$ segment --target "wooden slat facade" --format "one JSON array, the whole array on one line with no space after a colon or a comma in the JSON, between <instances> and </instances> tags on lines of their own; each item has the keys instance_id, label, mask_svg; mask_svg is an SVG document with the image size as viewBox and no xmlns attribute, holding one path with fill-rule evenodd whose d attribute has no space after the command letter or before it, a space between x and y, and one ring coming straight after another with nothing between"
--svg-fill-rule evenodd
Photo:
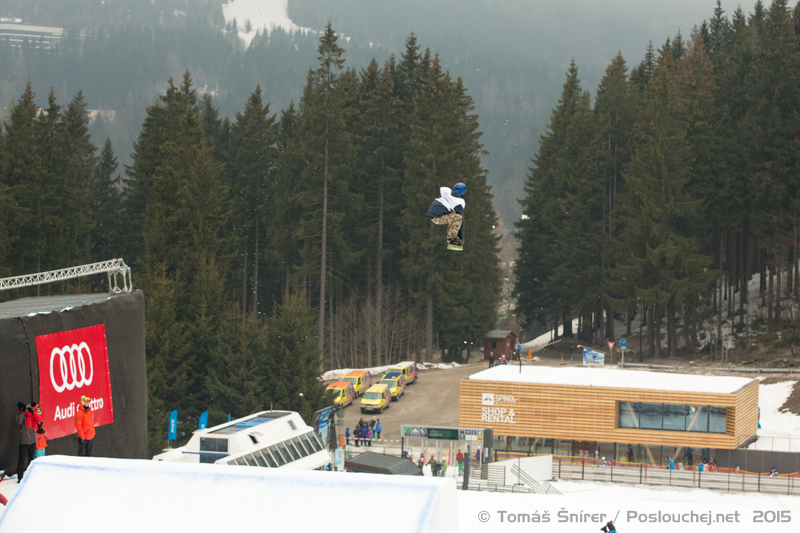
<instances>
[{"instance_id":1,"label":"wooden slat facade","mask_svg":"<svg viewBox=\"0 0 800 533\"><path fill-rule=\"evenodd\" d=\"M607 387L572 386L473 380L463 379L460 386L460 400L459 423L460 427L491 427L498 436L526 437L675 446L696 446L720 449L734 449L756 434L758 410L758 381L754 380L739 391L728 394L664 391ZM641 402L726 407L726 434L714 433L619 428L619 402ZM482 393L492 393L496 395L513 396L514 404L496 402L495 408L506 408L506 416L514 409L513 423L482 420Z\"/></svg>"}]
</instances>

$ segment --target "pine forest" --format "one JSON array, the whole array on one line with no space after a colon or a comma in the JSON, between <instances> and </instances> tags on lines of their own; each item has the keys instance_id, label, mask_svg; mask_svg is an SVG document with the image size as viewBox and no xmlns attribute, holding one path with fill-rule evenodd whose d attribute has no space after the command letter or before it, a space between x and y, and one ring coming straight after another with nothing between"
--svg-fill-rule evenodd
<instances>
[{"instance_id":1,"label":"pine forest","mask_svg":"<svg viewBox=\"0 0 800 533\"><path fill-rule=\"evenodd\" d=\"M88 134L87 102L80 92L63 106L50 91L47 108L38 107L30 84L15 103L0 137L0 276L34 272L120 257L133 266L135 285L145 292L151 452L164 448L168 411L179 409L183 434L189 435L199 413L208 409L213 423L230 413L241 416L270 406L298 410L306 417L327 403L319 372L332 368L373 367L410 359L463 361L494 325L500 278L491 194L480 162L482 147L474 106L461 79L451 79L438 56L420 47L412 33L402 56L358 70L347 67L345 51L330 24L319 39L317 66L309 68L301 100L275 113L258 85L233 118L221 118L210 94L199 94L188 71L149 107L127 168L122 169L108 139L99 150ZM433 226L425 214L439 187L467 183L467 252L447 252L444 230ZM89 281L17 290L5 298L94 290ZM295 398L297 389L305 391L302 403Z\"/></svg>"},{"instance_id":2,"label":"pine forest","mask_svg":"<svg viewBox=\"0 0 800 533\"><path fill-rule=\"evenodd\" d=\"M800 273L798 269L800 230L800 4L792 10L785 0L774 0L767 9L759 1L749 17L740 8L727 17L718 3L713 17L686 36L679 33L658 47L647 46L643 60L630 68L620 53L611 60L593 98L581 84L575 63L568 70L559 103L553 111L526 180L522 219L517 223L521 254L515 270L520 312L530 324L563 325L565 335L588 341L615 340L614 320L625 322L629 336L633 319L646 325L645 356L674 356L681 347L697 347L699 342L730 330L731 342L744 349L755 334L783 348L797 347L800 336ZM752 305L759 310L754 318L748 311Z\"/></svg>"}]
</instances>

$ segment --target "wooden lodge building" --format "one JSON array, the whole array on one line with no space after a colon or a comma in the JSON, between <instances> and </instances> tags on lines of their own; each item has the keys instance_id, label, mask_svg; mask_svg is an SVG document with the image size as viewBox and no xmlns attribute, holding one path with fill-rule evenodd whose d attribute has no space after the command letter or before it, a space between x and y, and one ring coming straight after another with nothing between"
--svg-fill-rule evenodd
<instances>
[{"instance_id":1,"label":"wooden lodge building","mask_svg":"<svg viewBox=\"0 0 800 533\"><path fill-rule=\"evenodd\" d=\"M492 330L485 334L484 353L484 359L488 360L490 355L494 355L495 361L499 360L502 355L506 356L507 360L511 361L514 357L516 353L517 339L517 334L511 330Z\"/></svg>"},{"instance_id":2,"label":"wooden lodge building","mask_svg":"<svg viewBox=\"0 0 800 533\"><path fill-rule=\"evenodd\" d=\"M718 449L735 449L753 441L758 426L758 381L751 378L708 376L588 367L560 367L507 365L482 371L461 381L459 423L460 427L491 427L494 435L493 448L500 458L504 453L550 453L566 456L606 457L610 460L641 462L663 466L672 457L688 466L699 464L703 456L710 460Z\"/></svg>"}]
</instances>

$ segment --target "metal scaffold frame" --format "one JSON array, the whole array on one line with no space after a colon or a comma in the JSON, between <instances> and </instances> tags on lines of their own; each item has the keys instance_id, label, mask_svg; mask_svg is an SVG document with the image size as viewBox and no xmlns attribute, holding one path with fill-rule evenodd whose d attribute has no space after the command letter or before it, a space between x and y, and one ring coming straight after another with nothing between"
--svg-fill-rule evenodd
<instances>
[{"instance_id":1,"label":"metal scaffold frame","mask_svg":"<svg viewBox=\"0 0 800 533\"><path fill-rule=\"evenodd\" d=\"M121 258L85 265L33 274L0 279L0 291L45 284L97 274L107 273L110 293L126 293L131 292L133 288L132 283L131 270ZM118 279L119 274L123 277L121 288Z\"/></svg>"}]
</instances>

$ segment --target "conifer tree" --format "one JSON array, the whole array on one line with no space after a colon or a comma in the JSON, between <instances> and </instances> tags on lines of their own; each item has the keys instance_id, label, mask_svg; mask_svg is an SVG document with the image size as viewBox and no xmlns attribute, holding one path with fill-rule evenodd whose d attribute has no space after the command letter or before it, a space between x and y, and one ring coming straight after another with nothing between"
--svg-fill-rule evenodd
<instances>
[{"instance_id":1,"label":"conifer tree","mask_svg":"<svg viewBox=\"0 0 800 533\"><path fill-rule=\"evenodd\" d=\"M311 334L315 322L313 311L305 303L301 295L294 293L286 297L284 303L278 306L269 326L267 342L267 355L269 362L264 382L266 398L277 408L297 411L309 422L314 411L328 405L324 385L317 377L320 364L320 353Z\"/></svg>"},{"instance_id":2,"label":"conifer tree","mask_svg":"<svg viewBox=\"0 0 800 533\"><path fill-rule=\"evenodd\" d=\"M668 346L670 357L676 353L675 314L680 305L695 301L719 272L707 270L710 259L701 253L696 239L690 229L701 214L701 200L692 198L686 189L692 173L692 155L686 139L687 122L680 112L672 80L675 75L675 66L670 52L665 47L660 54L635 131L637 140L631 161L624 174L627 190L621 206L620 231L616 237L617 264L611 274L618 280L626 279L635 286L637 298L666 312L668 321ZM655 354L660 352L660 327L655 325Z\"/></svg>"},{"instance_id":3,"label":"conifer tree","mask_svg":"<svg viewBox=\"0 0 800 533\"><path fill-rule=\"evenodd\" d=\"M120 177L117 173L118 161L115 156L110 138L107 138L100 153L98 163L93 172L91 191L91 210L93 225L90 238L91 244L91 255L94 261L99 261L119 257L122 237L121 227L123 223L121 211Z\"/></svg>"},{"instance_id":4,"label":"conifer tree","mask_svg":"<svg viewBox=\"0 0 800 533\"><path fill-rule=\"evenodd\" d=\"M276 129L273 116L269 116L269 104L263 104L261 87L257 86L245 105L244 113L236 113L236 120L231 133L231 150L232 156L229 186L233 201L233 215L230 222L237 238L237 256L242 259L237 261L241 290L242 311L257 315L259 306L259 274L266 270L262 258L264 251L262 244L267 242L265 238L271 233L267 224L278 203L275 199L274 176Z\"/></svg>"}]
</instances>

